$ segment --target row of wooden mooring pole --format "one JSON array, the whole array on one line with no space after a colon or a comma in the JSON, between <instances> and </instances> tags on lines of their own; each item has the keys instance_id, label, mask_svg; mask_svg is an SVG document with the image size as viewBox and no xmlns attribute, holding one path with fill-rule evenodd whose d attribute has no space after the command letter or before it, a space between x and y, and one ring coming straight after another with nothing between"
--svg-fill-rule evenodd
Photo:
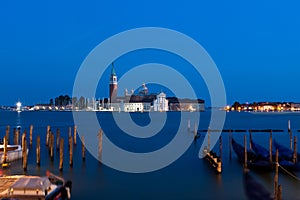
<instances>
[{"instance_id":1,"label":"row of wooden mooring pole","mask_svg":"<svg viewBox=\"0 0 300 200\"><path fill-rule=\"evenodd\" d=\"M48 149L51 161L54 161L54 148L59 154L59 170L63 171L64 147L64 139L61 135L60 129L56 129L56 141L54 140L55 138L50 126L47 126L46 131L46 145ZM73 133L73 138L72 135L72 129L73 128L69 127L68 132L68 141L69 163L70 167L73 167L73 146L76 146L77 142L77 128L78 127L74 126ZM26 137L27 133L25 129L21 137L22 157L22 163L24 171L28 170L27 169L28 159L28 152L27 141ZM3 140L4 142L4 152L3 163L2 167L9 167L9 159L7 155L7 145L9 144L9 140L10 126L6 126L6 133ZM37 166L41 166L41 137L37 134L36 141L36 162ZM101 159L102 153L103 132L101 128L97 136L98 138L98 153L99 159ZM19 128L14 128L14 144L19 146L19 141L21 129ZM82 158L84 162L86 157L85 141L84 136L81 136ZM30 126L29 143L30 147L32 147L32 143L33 125Z\"/></svg>"}]
</instances>

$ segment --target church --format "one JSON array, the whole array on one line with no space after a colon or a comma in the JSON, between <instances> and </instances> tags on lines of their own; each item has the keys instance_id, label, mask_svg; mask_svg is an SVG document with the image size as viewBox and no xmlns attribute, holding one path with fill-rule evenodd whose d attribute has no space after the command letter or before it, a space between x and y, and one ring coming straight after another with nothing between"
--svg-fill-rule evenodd
<instances>
[{"instance_id":1,"label":"church","mask_svg":"<svg viewBox=\"0 0 300 200\"><path fill-rule=\"evenodd\" d=\"M149 94L149 90L144 82L136 95L132 89L129 94L128 89L125 89L124 96L117 96L118 86L118 81L116 72L114 64L112 62L111 74L110 72L109 91L109 104L108 108L110 111L129 112L144 112L157 111L161 112L170 111L204 111L204 101L199 99L195 100L187 99L178 99L175 97L171 97L169 101L165 93L161 92L156 94Z\"/></svg>"}]
</instances>

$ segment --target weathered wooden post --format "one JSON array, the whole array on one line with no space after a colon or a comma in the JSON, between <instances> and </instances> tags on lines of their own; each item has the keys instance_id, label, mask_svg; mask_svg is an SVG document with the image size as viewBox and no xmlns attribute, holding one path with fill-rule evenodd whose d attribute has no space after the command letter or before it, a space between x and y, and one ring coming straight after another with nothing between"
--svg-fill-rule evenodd
<instances>
[{"instance_id":1,"label":"weathered wooden post","mask_svg":"<svg viewBox=\"0 0 300 200\"><path fill-rule=\"evenodd\" d=\"M280 185L278 185L278 194L277 197L278 195L277 199L279 200L282 200L282 186Z\"/></svg>"},{"instance_id":2,"label":"weathered wooden post","mask_svg":"<svg viewBox=\"0 0 300 200\"><path fill-rule=\"evenodd\" d=\"M290 147L291 151L293 148L293 144L292 146L293 142L293 136L292 131L289 131Z\"/></svg>"},{"instance_id":3,"label":"weathered wooden post","mask_svg":"<svg viewBox=\"0 0 300 200\"><path fill-rule=\"evenodd\" d=\"M33 129L33 125L30 125L30 136L29 141L30 139L29 144L30 142L30 148L32 145L32 141Z\"/></svg>"},{"instance_id":4,"label":"weathered wooden post","mask_svg":"<svg viewBox=\"0 0 300 200\"><path fill-rule=\"evenodd\" d=\"M17 145L19 145L20 136L21 128L19 126L17 129L17 134L16 138L17 142Z\"/></svg>"},{"instance_id":5,"label":"weathered wooden post","mask_svg":"<svg viewBox=\"0 0 300 200\"><path fill-rule=\"evenodd\" d=\"M272 130L270 130L269 145L269 159L271 165L272 163Z\"/></svg>"},{"instance_id":6,"label":"weathered wooden post","mask_svg":"<svg viewBox=\"0 0 300 200\"><path fill-rule=\"evenodd\" d=\"M71 137L69 137L69 161L70 167L73 167L73 138Z\"/></svg>"},{"instance_id":7,"label":"weathered wooden post","mask_svg":"<svg viewBox=\"0 0 300 200\"><path fill-rule=\"evenodd\" d=\"M298 137L294 136L294 150L293 157L293 161L296 165L297 161L297 138Z\"/></svg>"},{"instance_id":8,"label":"weathered wooden post","mask_svg":"<svg viewBox=\"0 0 300 200\"><path fill-rule=\"evenodd\" d=\"M82 143L82 158L84 162L85 160L85 144L84 137L83 135L81 139Z\"/></svg>"},{"instance_id":9,"label":"weathered wooden post","mask_svg":"<svg viewBox=\"0 0 300 200\"><path fill-rule=\"evenodd\" d=\"M249 141L250 149L251 151L252 149L252 130L250 128L249 132L250 142Z\"/></svg>"},{"instance_id":10,"label":"weathered wooden post","mask_svg":"<svg viewBox=\"0 0 300 200\"><path fill-rule=\"evenodd\" d=\"M60 153L60 157L59 166L59 170L62 171L63 169L63 158L64 144L64 139L62 138L60 138L60 149L59 147Z\"/></svg>"},{"instance_id":11,"label":"weathered wooden post","mask_svg":"<svg viewBox=\"0 0 300 200\"><path fill-rule=\"evenodd\" d=\"M289 119L288 121L288 132L292 131L291 130L291 124Z\"/></svg>"},{"instance_id":12,"label":"weathered wooden post","mask_svg":"<svg viewBox=\"0 0 300 200\"><path fill-rule=\"evenodd\" d=\"M245 133L244 138L244 168L247 169L247 160L248 162L247 153L247 138L245 137L247 137Z\"/></svg>"},{"instance_id":13,"label":"weathered wooden post","mask_svg":"<svg viewBox=\"0 0 300 200\"><path fill-rule=\"evenodd\" d=\"M50 136L50 156L52 162L54 159L54 133L52 132Z\"/></svg>"},{"instance_id":14,"label":"weathered wooden post","mask_svg":"<svg viewBox=\"0 0 300 200\"><path fill-rule=\"evenodd\" d=\"M208 130L208 134L207 132L208 136L207 138L208 146L208 152L210 152L210 137L211 131L209 127Z\"/></svg>"},{"instance_id":15,"label":"weathered wooden post","mask_svg":"<svg viewBox=\"0 0 300 200\"><path fill-rule=\"evenodd\" d=\"M15 127L13 130L14 133L13 137L14 145L17 145L17 130Z\"/></svg>"},{"instance_id":16,"label":"weathered wooden post","mask_svg":"<svg viewBox=\"0 0 300 200\"><path fill-rule=\"evenodd\" d=\"M232 131L230 128L229 133L229 152L230 156L229 154L230 157L230 161L232 158Z\"/></svg>"},{"instance_id":17,"label":"weathered wooden post","mask_svg":"<svg viewBox=\"0 0 300 200\"><path fill-rule=\"evenodd\" d=\"M190 120L188 120L188 125L187 123L188 130L188 134L190 131Z\"/></svg>"},{"instance_id":18,"label":"weathered wooden post","mask_svg":"<svg viewBox=\"0 0 300 200\"><path fill-rule=\"evenodd\" d=\"M102 144L103 140L102 142L103 136L103 132L101 128L98 135L98 159L101 160L102 156Z\"/></svg>"},{"instance_id":19,"label":"weathered wooden post","mask_svg":"<svg viewBox=\"0 0 300 200\"><path fill-rule=\"evenodd\" d=\"M77 143L77 127L78 126L74 125L74 145L78 144Z\"/></svg>"},{"instance_id":20,"label":"weathered wooden post","mask_svg":"<svg viewBox=\"0 0 300 200\"><path fill-rule=\"evenodd\" d=\"M9 137L10 131L10 127L8 124L6 127L6 138L8 144L9 142Z\"/></svg>"},{"instance_id":21,"label":"weathered wooden post","mask_svg":"<svg viewBox=\"0 0 300 200\"><path fill-rule=\"evenodd\" d=\"M49 146L50 134L51 129L50 125L47 126L46 137L46 146L48 147Z\"/></svg>"},{"instance_id":22,"label":"weathered wooden post","mask_svg":"<svg viewBox=\"0 0 300 200\"><path fill-rule=\"evenodd\" d=\"M22 147L22 152L26 151L25 150L26 145L25 147L26 136L25 131L22 135L21 145ZM24 158L24 153L23 155L23 160Z\"/></svg>"},{"instance_id":23,"label":"weathered wooden post","mask_svg":"<svg viewBox=\"0 0 300 200\"><path fill-rule=\"evenodd\" d=\"M220 152L220 159L222 162L222 134L219 139L219 140L220 145L219 143L220 147L219 145Z\"/></svg>"},{"instance_id":24,"label":"weathered wooden post","mask_svg":"<svg viewBox=\"0 0 300 200\"><path fill-rule=\"evenodd\" d=\"M7 149L7 145L8 143L7 138L5 135L4 139L3 143L4 142L3 146L4 145L3 151L3 155L2 166L4 168L8 167L8 162Z\"/></svg>"},{"instance_id":25,"label":"weathered wooden post","mask_svg":"<svg viewBox=\"0 0 300 200\"><path fill-rule=\"evenodd\" d=\"M24 136L24 141L23 156L23 167L24 171L27 171L27 142Z\"/></svg>"},{"instance_id":26,"label":"weathered wooden post","mask_svg":"<svg viewBox=\"0 0 300 200\"><path fill-rule=\"evenodd\" d=\"M57 128L56 133L56 149L58 152L60 145L60 130L61 129Z\"/></svg>"},{"instance_id":27,"label":"weathered wooden post","mask_svg":"<svg viewBox=\"0 0 300 200\"><path fill-rule=\"evenodd\" d=\"M278 148L276 151L276 155L275 159L276 161L275 165L275 169L274 184L274 199L277 200L278 200L278 169L279 165L278 160Z\"/></svg>"},{"instance_id":28,"label":"weathered wooden post","mask_svg":"<svg viewBox=\"0 0 300 200\"><path fill-rule=\"evenodd\" d=\"M41 156L40 149L41 151L40 142L40 137L38 134L37 139L36 154L36 161L38 166L40 166L40 154Z\"/></svg>"}]
</instances>

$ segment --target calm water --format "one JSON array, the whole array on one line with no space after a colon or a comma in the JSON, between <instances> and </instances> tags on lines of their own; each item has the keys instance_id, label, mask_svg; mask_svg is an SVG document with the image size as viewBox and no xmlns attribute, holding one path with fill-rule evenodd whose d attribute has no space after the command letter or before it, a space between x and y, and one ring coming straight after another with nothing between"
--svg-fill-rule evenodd
<instances>
[{"instance_id":1,"label":"calm water","mask_svg":"<svg viewBox=\"0 0 300 200\"><path fill-rule=\"evenodd\" d=\"M73 190L72 195L73 199L90 199L94 198L101 199L245 199L243 183L243 168L237 161L235 153L229 161L228 133L223 133L223 173L219 176L210 168L206 160L198 159L198 153L204 136L194 143L190 147L181 158L169 166L159 171L143 174L132 174L120 172L103 165L87 152L85 163L81 157L81 145L80 140L74 150L74 165L71 169L68 164L68 149L66 144L68 131L68 127L74 124L71 112L23 112L19 114L14 112L0 112L0 137L4 138L6 125L11 125L11 141L13 127L21 126L22 130L29 129L30 124L34 125L34 136L33 145L29 152L27 175L44 175L47 169L51 171L73 181ZM232 112L227 114L225 129L284 129L286 132L273 133L273 137L288 147L289 139L287 132L287 121L291 120L293 134L298 135L297 131L300 127L300 113L280 114L257 114ZM159 135L152 138L148 141L141 139L136 140L123 134L114 124L110 113L98 113L98 118L102 121L105 134L117 145L125 149L137 152L145 152L159 149L170 141L174 135L169 131L177 128L180 113L169 112L166 126ZM51 163L45 143L46 125L51 125L53 133L60 127L61 136L65 138L64 167L63 172L58 171L59 153L55 151L54 161ZM283 186L283 199L300 199L300 183L285 174L281 173L279 177L279 183ZM253 176L271 192L273 192L273 172L265 173L250 171ZM41 167L36 167L35 140L36 135L41 135L42 150ZM138 125L146 125L150 122L149 115L145 113L135 113L131 116ZM24 174L20 160L13 163L9 169L2 171L6 174ZM253 133L253 140L267 148L269 133ZM209 112L201 113L200 129L206 129L210 116ZM233 137L239 142L243 142L243 133L233 133ZM214 150L218 152L218 144ZM300 178L300 173L295 174Z\"/></svg>"}]
</instances>

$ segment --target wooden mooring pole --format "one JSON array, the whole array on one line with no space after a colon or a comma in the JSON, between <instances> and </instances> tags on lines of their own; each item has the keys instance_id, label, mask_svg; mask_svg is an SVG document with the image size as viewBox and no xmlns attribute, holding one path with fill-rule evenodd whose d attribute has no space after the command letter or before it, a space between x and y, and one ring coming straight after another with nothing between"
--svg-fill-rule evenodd
<instances>
[{"instance_id":1,"label":"wooden mooring pole","mask_svg":"<svg viewBox=\"0 0 300 200\"><path fill-rule=\"evenodd\" d=\"M249 132L250 142L249 141L250 149L251 151L252 149L252 130L250 128Z\"/></svg>"},{"instance_id":2,"label":"wooden mooring pole","mask_svg":"<svg viewBox=\"0 0 300 200\"><path fill-rule=\"evenodd\" d=\"M23 167L24 171L27 171L27 142L25 136L24 139L24 143L23 141L24 147L21 149L23 149L22 154L23 152Z\"/></svg>"},{"instance_id":3,"label":"wooden mooring pole","mask_svg":"<svg viewBox=\"0 0 300 200\"><path fill-rule=\"evenodd\" d=\"M275 165L275 169L274 184L274 200L278 200L278 169L279 165L278 160L278 148L276 151L276 155L275 159L276 161Z\"/></svg>"},{"instance_id":4,"label":"wooden mooring pole","mask_svg":"<svg viewBox=\"0 0 300 200\"><path fill-rule=\"evenodd\" d=\"M8 144L9 142L9 137L10 131L10 127L8 124L6 127L6 138Z\"/></svg>"},{"instance_id":5,"label":"wooden mooring pole","mask_svg":"<svg viewBox=\"0 0 300 200\"><path fill-rule=\"evenodd\" d=\"M188 125L187 123L188 131L189 133L190 131L190 120L188 120Z\"/></svg>"},{"instance_id":6,"label":"wooden mooring pole","mask_svg":"<svg viewBox=\"0 0 300 200\"><path fill-rule=\"evenodd\" d=\"M247 137L248 136L244 135L244 168L247 169L247 163L248 159L247 156Z\"/></svg>"},{"instance_id":7,"label":"wooden mooring pole","mask_svg":"<svg viewBox=\"0 0 300 200\"><path fill-rule=\"evenodd\" d=\"M17 145L17 130L15 127L13 130L13 139L14 145Z\"/></svg>"},{"instance_id":8,"label":"wooden mooring pole","mask_svg":"<svg viewBox=\"0 0 300 200\"><path fill-rule=\"evenodd\" d=\"M101 160L102 156L102 143L103 135L103 131L101 128L98 135L98 159Z\"/></svg>"},{"instance_id":9,"label":"wooden mooring pole","mask_svg":"<svg viewBox=\"0 0 300 200\"><path fill-rule=\"evenodd\" d=\"M38 166L40 166L40 160L41 162L40 158L41 152L40 153L41 149L40 141L40 137L38 134L37 139L36 154L36 161Z\"/></svg>"},{"instance_id":10,"label":"wooden mooring pole","mask_svg":"<svg viewBox=\"0 0 300 200\"><path fill-rule=\"evenodd\" d=\"M210 136L211 132L209 127L208 129L208 134L207 132L208 136L207 138L208 146L208 153L211 149L210 148Z\"/></svg>"},{"instance_id":11,"label":"wooden mooring pole","mask_svg":"<svg viewBox=\"0 0 300 200\"><path fill-rule=\"evenodd\" d=\"M71 137L69 137L69 161L70 167L73 167L73 138Z\"/></svg>"},{"instance_id":12,"label":"wooden mooring pole","mask_svg":"<svg viewBox=\"0 0 300 200\"><path fill-rule=\"evenodd\" d=\"M56 150L58 151L60 147L60 130L61 129L57 128L56 133Z\"/></svg>"},{"instance_id":13,"label":"wooden mooring pole","mask_svg":"<svg viewBox=\"0 0 300 200\"><path fill-rule=\"evenodd\" d=\"M292 131L289 131L290 147L291 151L293 148L293 136Z\"/></svg>"},{"instance_id":14,"label":"wooden mooring pole","mask_svg":"<svg viewBox=\"0 0 300 200\"><path fill-rule=\"evenodd\" d=\"M77 143L77 127L78 126L74 125L74 143L75 147Z\"/></svg>"},{"instance_id":15,"label":"wooden mooring pole","mask_svg":"<svg viewBox=\"0 0 300 200\"><path fill-rule=\"evenodd\" d=\"M30 139L29 137L30 148L32 145L32 141L33 129L33 125L30 125L30 137L29 135Z\"/></svg>"},{"instance_id":16,"label":"wooden mooring pole","mask_svg":"<svg viewBox=\"0 0 300 200\"><path fill-rule=\"evenodd\" d=\"M229 156L231 161L232 157L232 132L230 128L229 133L229 153L230 155Z\"/></svg>"},{"instance_id":17,"label":"wooden mooring pole","mask_svg":"<svg viewBox=\"0 0 300 200\"><path fill-rule=\"evenodd\" d=\"M83 135L81 139L82 143L82 158L84 162L85 160L85 144L84 137Z\"/></svg>"},{"instance_id":18,"label":"wooden mooring pole","mask_svg":"<svg viewBox=\"0 0 300 200\"><path fill-rule=\"evenodd\" d=\"M294 136L294 150L293 157L293 161L296 165L297 161L297 138L298 137Z\"/></svg>"},{"instance_id":19,"label":"wooden mooring pole","mask_svg":"<svg viewBox=\"0 0 300 200\"><path fill-rule=\"evenodd\" d=\"M46 135L46 146L48 147L49 146L50 134L51 129L50 125L47 126Z\"/></svg>"},{"instance_id":20,"label":"wooden mooring pole","mask_svg":"<svg viewBox=\"0 0 300 200\"><path fill-rule=\"evenodd\" d=\"M63 169L63 158L64 144L64 139L62 138L60 138L60 149L59 147L60 153L60 157L59 166L59 170L62 171Z\"/></svg>"},{"instance_id":21,"label":"wooden mooring pole","mask_svg":"<svg viewBox=\"0 0 300 200\"><path fill-rule=\"evenodd\" d=\"M52 162L54 159L54 134L55 133L51 132L50 139L50 156Z\"/></svg>"},{"instance_id":22,"label":"wooden mooring pole","mask_svg":"<svg viewBox=\"0 0 300 200\"><path fill-rule=\"evenodd\" d=\"M219 144L220 146L219 145L220 155L220 159L222 162L222 134L219 139Z\"/></svg>"},{"instance_id":23,"label":"wooden mooring pole","mask_svg":"<svg viewBox=\"0 0 300 200\"><path fill-rule=\"evenodd\" d=\"M269 145L269 159L271 165L272 163L272 143L273 145L272 140L272 130L270 130Z\"/></svg>"},{"instance_id":24,"label":"wooden mooring pole","mask_svg":"<svg viewBox=\"0 0 300 200\"><path fill-rule=\"evenodd\" d=\"M7 142L7 138L5 135L3 143L4 146L3 149L3 154L2 167L4 168L8 167L8 161L7 150L8 140Z\"/></svg>"}]
</instances>

